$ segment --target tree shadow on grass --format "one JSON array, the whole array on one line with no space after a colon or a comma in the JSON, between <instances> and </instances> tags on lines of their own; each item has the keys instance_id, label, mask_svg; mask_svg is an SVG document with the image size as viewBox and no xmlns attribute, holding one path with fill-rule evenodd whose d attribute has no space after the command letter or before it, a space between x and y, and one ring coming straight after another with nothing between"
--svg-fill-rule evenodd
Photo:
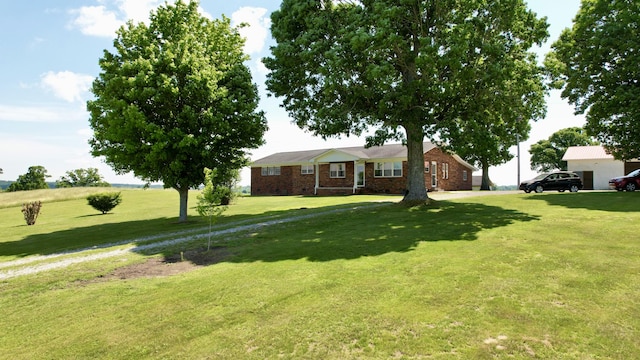
<instances>
[{"instance_id":1,"label":"tree shadow on grass","mask_svg":"<svg viewBox=\"0 0 640 360\"><path fill-rule=\"evenodd\" d=\"M235 256L228 258L228 262L252 262L257 261L272 262L286 260L306 259L310 261L330 261L340 259L353 259L369 256L377 256L393 252L411 252L420 242L455 241L475 241L478 237L478 233L483 230L503 227L520 222L536 221L538 217L508 209L480 204L440 201L434 205L410 208L399 205L390 205L377 208L356 210L345 213L312 218L281 226L267 227L254 232L237 243L234 250Z\"/></svg>"},{"instance_id":2,"label":"tree shadow on grass","mask_svg":"<svg viewBox=\"0 0 640 360\"><path fill-rule=\"evenodd\" d=\"M420 242L453 241L475 241L482 230L498 228L521 222L536 221L537 217L510 209L473 203L439 201L427 206L409 208L398 204L384 204L372 207L359 206L347 209L343 206L301 210L274 211L251 217L246 216L230 217L229 221L238 220L235 224L255 223L257 219L287 219L293 216L323 211L321 215L305 217L293 221L255 227L247 226L244 230L214 237L216 247L225 246L229 251L229 256L218 258L216 262L250 262L259 261L272 262L286 260L307 259L311 261L328 261L340 259L354 259L367 256L377 256L393 252L411 252ZM20 241L9 243L0 243L0 256L19 256L55 254L65 251L72 252L93 247L99 248L111 245L119 239L135 239L136 229L148 235L151 228L157 228L156 233L164 236L156 239L140 238L136 241L138 247L131 250L147 255L161 254L166 259L171 259L182 245L150 247L149 242L162 241L184 235L184 230L201 230L207 223L202 221L188 228L171 226L170 219L158 219L107 224L66 230L48 234L31 235ZM206 249L207 236L194 240L187 239L183 248ZM96 241L88 241L93 233Z\"/></svg>"},{"instance_id":3,"label":"tree shadow on grass","mask_svg":"<svg viewBox=\"0 0 640 360\"><path fill-rule=\"evenodd\" d=\"M187 223L178 223L176 218L161 218L132 221L121 221L111 213L107 214L93 214L76 217L76 219L88 219L105 216L110 222L96 225L80 226L64 230L28 235L21 240L0 242L0 257L25 257L35 255L70 254L92 249L97 249L132 243L142 245L156 241L187 236L208 230L208 219L193 215ZM302 214L300 209L292 210L274 210L255 215L242 214L223 217L216 225L213 230L232 224L242 225L257 221L280 219ZM303 210L309 214L320 211L328 211L357 206L366 206L367 202ZM28 225L20 225L26 228Z\"/></svg>"},{"instance_id":4,"label":"tree shadow on grass","mask_svg":"<svg viewBox=\"0 0 640 360\"><path fill-rule=\"evenodd\" d=\"M544 201L553 206L560 206L572 209L583 209L616 212L636 212L640 211L640 192L594 191L596 192L585 191L576 193L553 193L533 194L523 199L535 201Z\"/></svg>"},{"instance_id":5,"label":"tree shadow on grass","mask_svg":"<svg viewBox=\"0 0 640 360\"><path fill-rule=\"evenodd\" d=\"M158 231L169 231L171 219L164 218L150 220L109 223L82 227L77 227L65 230L29 235L20 240L5 242L0 242L0 256L15 257L24 257L35 255L66 254L91 249L97 249L109 244L127 243L131 239L148 234L149 229L158 229Z\"/></svg>"}]
</instances>

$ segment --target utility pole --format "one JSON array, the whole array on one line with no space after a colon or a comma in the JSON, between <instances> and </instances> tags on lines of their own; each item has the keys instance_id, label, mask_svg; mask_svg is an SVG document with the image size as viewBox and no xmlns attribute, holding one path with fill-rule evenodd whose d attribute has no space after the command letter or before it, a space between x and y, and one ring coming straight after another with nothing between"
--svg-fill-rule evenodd
<instances>
[{"instance_id":1,"label":"utility pole","mask_svg":"<svg viewBox=\"0 0 640 360\"><path fill-rule=\"evenodd\" d=\"M521 182L520 169L520 145L519 132L516 128L516 133L517 151L517 182L516 186L519 186ZM518 116L517 121L517 125L522 121L522 116ZM517 128L519 127L517 126L516 127Z\"/></svg>"}]
</instances>

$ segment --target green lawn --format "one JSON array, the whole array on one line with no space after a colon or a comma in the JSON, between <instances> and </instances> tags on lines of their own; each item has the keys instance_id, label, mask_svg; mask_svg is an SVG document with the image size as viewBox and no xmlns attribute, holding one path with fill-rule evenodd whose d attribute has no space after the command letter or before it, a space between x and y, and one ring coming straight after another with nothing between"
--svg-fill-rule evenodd
<instances>
[{"instance_id":1,"label":"green lawn","mask_svg":"<svg viewBox=\"0 0 640 360\"><path fill-rule=\"evenodd\" d=\"M219 263L174 276L103 281L90 281L121 265L171 253L175 248L148 254L133 253L38 274L0 281L0 355L15 359L82 358L251 359L470 358L631 359L640 354L640 248L638 241L640 193L582 192L487 196L436 202L429 207L407 208L393 204L347 211L259 229L220 240L231 255ZM194 216L188 225L176 224L178 199L176 191L123 191L124 202L109 215L94 216L81 199L45 204L42 217L34 227L26 227L17 206L0 209L0 230L4 234L0 242L0 262L165 232L202 229L207 222ZM268 197L239 199L219 223L220 228L241 221L270 219L331 208L342 208L357 201L398 200L383 197Z\"/></svg>"}]
</instances>

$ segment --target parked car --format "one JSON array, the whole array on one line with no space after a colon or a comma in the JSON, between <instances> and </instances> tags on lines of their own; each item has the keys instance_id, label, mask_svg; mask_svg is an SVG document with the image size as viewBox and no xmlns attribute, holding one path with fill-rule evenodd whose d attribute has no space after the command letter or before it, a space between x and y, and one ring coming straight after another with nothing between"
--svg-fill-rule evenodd
<instances>
[{"instance_id":1,"label":"parked car","mask_svg":"<svg viewBox=\"0 0 640 360\"><path fill-rule=\"evenodd\" d=\"M546 190L556 190L562 192L568 190L571 192L576 192L581 189L583 189L583 183L580 177L576 173L568 171L557 171L559 172L546 173L539 175L533 179L522 182L519 186L519 190L524 190L527 194L534 190L536 193L540 193Z\"/></svg>"},{"instance_id":2,"label":"parked car","mask_svg":"<svg viewBox=\"0 0 640 360\"><path fill-rule=\"evenodd\" d=\"M609 188L614 189L620 191L626 190L627 191L635 191L636 189L640 189L640 169L636 169L625 176L613 178L609 180Z\"/></svg>"}]
</instances>

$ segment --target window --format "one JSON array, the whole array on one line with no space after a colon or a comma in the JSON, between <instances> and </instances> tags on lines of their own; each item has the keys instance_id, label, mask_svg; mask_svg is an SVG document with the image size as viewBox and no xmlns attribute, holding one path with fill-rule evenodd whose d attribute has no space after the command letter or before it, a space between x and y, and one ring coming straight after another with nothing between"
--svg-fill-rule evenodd
<instances>
[{"instance_id":1,"label":"window","mask_svg":"<svg viewBox=\"0 0 640 360\"><path fill-rule=\"evenodd\" d=\"M401 177L402 175L402 162L394 162L393 165L393 176L396 177Z\"/></svg>"},{"instance_id":2,"label":"window","mask_svg":"<svg viewBox=\"0 0 640 360\"><path fill-rule=\"evenodd\" d=\"M429 163L430 162L426 161L424 163L424 171L425 173L429 173Z\"/></svg>"},{"instance_id":3,"label":"window","mask_svg":"<svg viewBox=\"0 0 640 360\"><path fill-rule=\"evenodd\" d=\"M314 174L314 165L302 165L301 168L301 174Z\"/></svg>"},{"instance_id":4,"label":"window","mask_svg":"<svg viewBox=\"0 0 640 360\"><path fill-rule=\"evenodd\" d=\"M447 163L442 163L442 179L448 179L449 177L449 164Z\"/></svg>"},{"instance_id":5,"label":"window","mask_svg":"<svg viewBox=\"0 0 640 360\"><path fill-rule=\"evenodd\" d=\"M261 170L261 175L264 176L276 176L281 174L280 167L278 166L276 167L262 167Z\"/></svg>"},{"instance_id":6,"label":"window","mask_svg":"<svg viewBox=\"0 0 640 360\"><path fill-rule=\"evenodd\" d=\"M383 176L383 169L384 163L377 163L375 164L374 175L375 177L379 177Z\"/></svg>"},{"instance_id":7,"label":"window","mask_svg":"<svg viewBox=\"0 0 640 360\"><path fill-rule=\"evenodd\" d=\"M379 162L375 164L374 175L376 177L402 177L402 162Z\"/></svg>"},{"instance_id":8,"label":"window","mask_svg":"<svg viewBox=\"0 0 640 360\"><path fill-rule=\"evenodd\" d=\"M346 176L345 169L345 164L343 163L331 163L330 166L330 177L333 178L343 178Z\"/></svg>"},{"instance_id":9,"label":"window","mask_svg":"<svg viewBox=\"0 0 640 360\"><path fill-rule=\"evenodd\" d=\"M468 175L467 170L463 170L463 181L466 181L464 182L468 181Z\"/></svg>"}]
</instances>

